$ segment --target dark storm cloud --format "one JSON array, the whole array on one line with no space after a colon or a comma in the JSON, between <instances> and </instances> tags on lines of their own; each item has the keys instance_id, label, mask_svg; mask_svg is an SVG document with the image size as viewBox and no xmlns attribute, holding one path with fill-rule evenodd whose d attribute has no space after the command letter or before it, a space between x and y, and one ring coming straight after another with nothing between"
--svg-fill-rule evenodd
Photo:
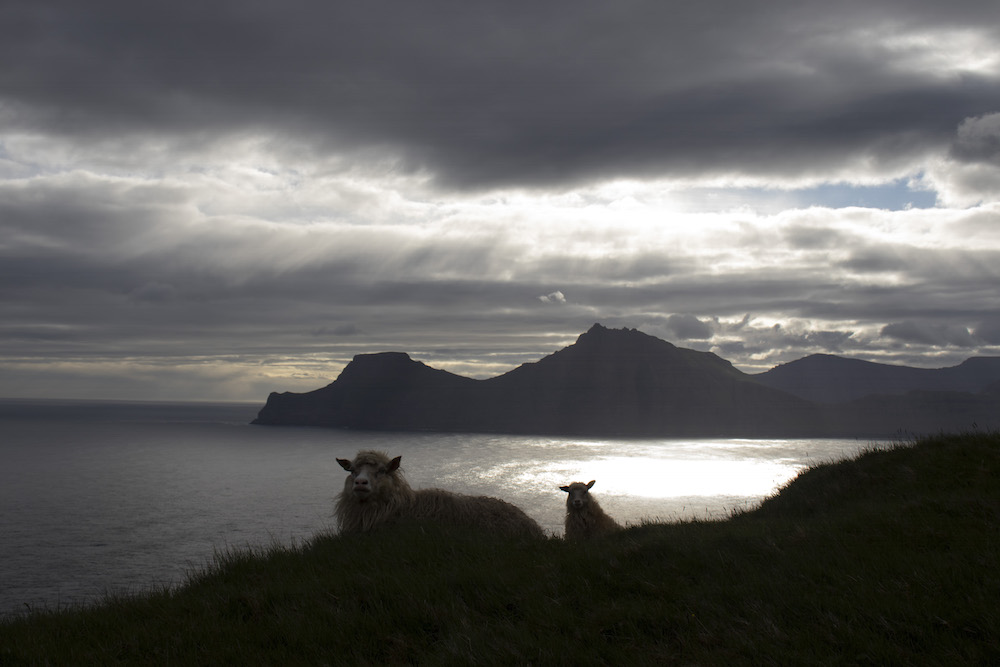
<instances>
[{"instance_id":1,"label":"dark storm cloud","mask_svg":"<svg viewBox=\"0 0 1000 667\"><path fill-rule=\"evenodd\" d=\"M670 315L667 319L667 325L672 333L671 338L686 340L703 340L711 338L714 332L710 324L706 323L691 315Z\"/></svg>"},{"instance_id":2,"label":"dark storm cloud","mask_svg":"<svg viewBox=\"0 0 1000 667\"><path fill-rule=\"evenodd\" d=\"M976 336L990 344L995 345L1000 345L1000 316L996 315L992 315L978 323L975 327L974 332Z\"/></svg>"},{"instance_id":3,"label":"dark storm cloud","mask_svg":"<svg viewBox=\"0 0 1000 667\"><path fill-rule=\"evenodd\" d=\"M995 113L976 118L965 119L958 128L957 137L952 145L951 156L964 162L1000 165L1000 113Z\"/></svg>"},{"instance_id":4,"label":"dark storm cloud","mask_svg":"<svg viewBox=\"0 0 1000 667\"><path fill-rule=\"evenodd\" d=\"M976 342L967 328L957 325L931 325L909 321L886 325L881 332L883 336L896 339L905 342L919 343L938 346L955 346L969 348L975 347Z\"/></svg>"},{"instance_id":5,"label":"dark storm cloud","mask_svg":"<svg viewBox=\"0 0 1000 667\"><path fill-rule=\"evenodd\" d=\"M800 176L846 167L861 159L874 168L897 169L912 157L948 144L962 120L1000 110L997 82L974 73L939 72L919 59L940 45L934 32L973 30L980 39L997 43L1000 17L996 3L841 2L699 2L395 3L229 2L193 3L10 1L0 11L0 112L10 127L95 141L139 137L169 142L177 150L192 150L235 133L264 133L281 145L306 146L317 154L350 152L395 160L397 168L426 170L443 183L476 186L564 183L607 176L694 176L700 173L743 173Z\"/></svg>"}]
</instances>

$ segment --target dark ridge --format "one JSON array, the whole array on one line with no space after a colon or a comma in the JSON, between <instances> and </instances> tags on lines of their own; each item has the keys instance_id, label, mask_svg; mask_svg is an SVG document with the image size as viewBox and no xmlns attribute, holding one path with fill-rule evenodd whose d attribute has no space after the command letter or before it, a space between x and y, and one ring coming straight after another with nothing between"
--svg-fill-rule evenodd
<instances>
[{"instance_id":1,"label":"dark ridge","mask_svg":"<svg viewBox=\"0 0 1000 667\"><path fill-rule=\"evenodd\" d=\"M753 377L760 383L798 396L807 400L822 403L840 403L876 395L901 395L916 391L982 393L991 385L1000 382L1000 357L970 358L958 366L938 369L928 369L882 364L822 354L815 354L777 367Z\"/></svg>"},{"instance_id":2,"label":"dark ridge","mask_svg":"<svg viewBox=\"0 0 1000 667\"><path fill-rule=\"evenodd\" d=\"M400 352L358 355L329 386L306 393L272 393L254 423L265 425L306 425L371 430L425 431L639 437L887 437L900 433L930 433L946 430L1000 427L1000 358L971 359L956 368L933 370L897 367L817 354L752 377L713 353L685 349L633 329L609 329L597 323L570 346L492 379L474 380L429 367Z\"/></svg>"}]
</instances>

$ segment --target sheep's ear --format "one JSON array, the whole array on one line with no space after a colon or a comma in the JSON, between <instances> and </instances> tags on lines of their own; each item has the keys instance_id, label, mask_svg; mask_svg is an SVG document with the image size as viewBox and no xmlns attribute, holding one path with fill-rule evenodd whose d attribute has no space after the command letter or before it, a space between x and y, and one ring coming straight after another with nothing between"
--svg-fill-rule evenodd
<instances>
[{"instance_id":1,"label":"sheep's ear","mask_svg":"<svg viewBox=\"0 0 1000 667\"><path fill-rule=\"evenodd\" d=\"M589 489L593 487L596 481L597 480L592 480L587 484L587 488Z\"/></svg>"},{"instance_id":2,"label":"sheep's ear","mask_svg":"<svg viewBox=\"0 0 1000 667\"><path fill-rule=\"evenodd\" d=\"M352 462L349 460L340 458L336 458L337 462L339 463L341 467L350 472L352 467Z\"/></svg>"},{"instance_id":3,"label":"sheep's ear","mask_svg":"<svg viewBox=\"0 0 1000 667\"><path fill-rule=\"evenodd\" d=\"M401 456L397 456L391 460L387 467L387 472L392 472L398 469L400 465L401 460Z\"/></svg>"},{"instance_id":4,"label":"sheep's ear","mask_svg":"<svg viewBox=\"0 0 1000 667\"><path fill-rule=\"evenodd\" d=\"M568 486L560 486L559 488L563 491L568 493L570 491L570 487Z\"/></svg>"}]
</instances>

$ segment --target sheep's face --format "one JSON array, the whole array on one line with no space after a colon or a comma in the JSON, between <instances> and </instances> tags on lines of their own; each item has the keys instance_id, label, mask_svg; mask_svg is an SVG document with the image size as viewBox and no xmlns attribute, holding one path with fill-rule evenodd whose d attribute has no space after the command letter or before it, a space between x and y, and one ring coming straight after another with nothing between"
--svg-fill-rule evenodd
<instances>
[{"instance_id":1,"label":"sheep's face","mask_svg":"<svg viewBox=\"0 0 1000 667\"><path fill-rule=\"evenodd\" d=\"M373 455L369 453L361 453L352 461L344 459L337 459L339 464L350 473L345 482L344 495L352 494L358 501L363 502L380 496L380 491L385 487L391 485L391 477L399 467L402 457L398 456L390 460L386 457Z\"/></svg>"},{"instance_id":2,"label":"sheep's face","mask_svg":"<svg viewBox=\"0 0 1000 667\"><path fill-rule=\"evenodd\" d=\"M590 501L589 491L595 483L595 479L588 483L574 482L566 486L559 487L560 489L569 494L567 500L567 508L572 509L579 510L586 506Z\"/></svg>"}]
</instances>

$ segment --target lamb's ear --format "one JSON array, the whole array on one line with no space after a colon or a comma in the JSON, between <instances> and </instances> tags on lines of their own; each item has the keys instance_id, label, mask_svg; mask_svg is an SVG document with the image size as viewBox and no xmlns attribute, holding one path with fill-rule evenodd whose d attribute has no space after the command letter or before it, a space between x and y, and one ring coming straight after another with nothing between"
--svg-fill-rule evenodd
<instances>
[{"instance_id":1,"label":"lamb's ear","mask_svg":"<svg viewBox=\"0 0 1000 667\"><path fill-rule=\"evenodd\" d=\"M388 472L392 472L398 469L400 465L401 461L401 456L397 456L392 459L386 468Z\"/></svg>"},{"instance_id":2,"label":"lamb's ear","mask_svg":"<svg viewBox=\"0 0 1000 667\"><path fill-rule=\"evenodd\" d=\"M568 493L570 491L570 487L568 486L560 486L559 488L563 491Z\"/></svg>"},{"instance_id":3,"label":"lamb's ear","mask_svg":"<svg viewBox=\"0 0 1000 667\"><path fill-rule=\"evenodd\" d=\"M352 462L349 460L340 458L336 458L337 462L339 463L341 467L350 472L352 467Z\"/></svg>"},{"instance_id":4,"label":"lamb's ear","mask_svg":"<svg viewBox=\"0 0 1000 667\"><path fill-rule=\"evenodd\" d=\"M587 488L589 489L593 487L596 481L597 480L592 480L587 484Z\"/></svg>"}]
</instances>

